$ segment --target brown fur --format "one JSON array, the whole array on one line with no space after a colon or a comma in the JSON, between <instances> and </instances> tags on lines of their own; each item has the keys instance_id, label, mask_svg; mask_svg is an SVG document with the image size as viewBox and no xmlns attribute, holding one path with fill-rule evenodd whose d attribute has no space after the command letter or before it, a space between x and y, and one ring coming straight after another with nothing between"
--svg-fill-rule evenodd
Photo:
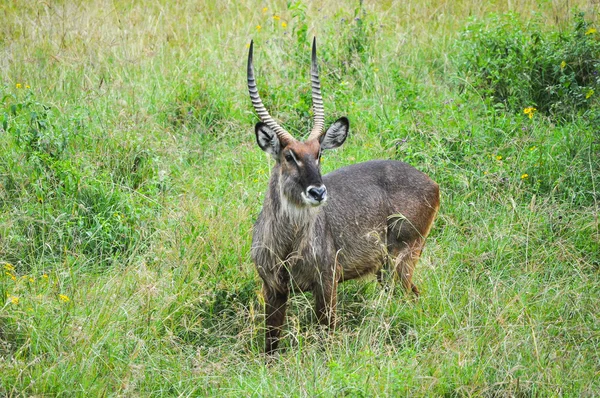
<instances>
[{"instance_id":1,"label":"brown fur","mask_svg":"<svg viewBox=\"0 0 600 398\"><path fill-rule=\"evenodd\" d=\"M343 144L348 135L349 121L345 116L337 120L324 132L324 111L318 75L315 38L312 49L311 83L314 117L314 127L306 142L298 142L271 117L260 99L254 76L252 41L249 49L247 73L250 98L261 121L255 125L256 141L260 148L276 159L262 210L254 226L251 253L258 272L263 281L266 326L265 351L270 354L276 350L285 316L287 301L291 289L303 291L311 290L315 299L315 309L319 322L331 328L335 326L336 291L337 283L375 273L380 280L383 264L393 262L393 268L405 288L418 294L418 288L411 282L414 269L439 207L439 189L436 183L410 165L396 161L371 161L342 168L324 176L320 173L320 158L322 150L337 148Z\"/></svg>"},{"instance_id":2,"label":"brown fur","mask_svg":"<svg viewBox=\"0 0 600 398\"><path fill-rule=\"evenodd\" d=\"M252 257L263 282L266 317L266 352L271 353L276 350L285 314L287 300L290 290L312 291L315 298L315 308L319 321L332 329L335 325L335 315L337 283L371 274L378 274L392 255L395 273L406 289L418 294L418 289L412 282L412 274L439 207L439 189L436 183L410 165L396 161L371 161L342 168L322 177L322 182L327 188L329 200L323 205L315 207L300 203L296 198L287 196L290 173L302 173L302 167L279 158L271 176L263 207L253 230ZM302 143L296 141L282 149L280 156L284 156L286 150L291 147L303 163L316 162L318 153L318 141Z\"/></svg>"}]
</instances>

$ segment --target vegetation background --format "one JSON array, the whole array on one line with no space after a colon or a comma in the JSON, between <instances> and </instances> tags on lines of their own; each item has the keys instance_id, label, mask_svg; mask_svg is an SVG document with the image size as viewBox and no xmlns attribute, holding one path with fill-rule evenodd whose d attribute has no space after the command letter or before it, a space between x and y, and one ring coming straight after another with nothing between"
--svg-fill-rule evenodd
<instances>
[{"instance_id":1,"label":"vegetation background","mask_svg":"<svg viewBox=\"0 0 600 398\"><path fill-rule=\"evenodd\" d=\"M485 2L470 0L446 1L299 1L38 1L10 0L0 3L0 329L0 396L388 396L596 396L600 390L600 253L599 206L600 147L599 8L597 1L517 0ZM327 120L347 114L352 124L347 144L323 158L326 171L372 158L401 159L428 173L442 187L443 205L414 278L424 294L417 301L380 287L372 280L347 282L339 288L340 327L329 336L314 325L310 295L295 295L284 334L284 352L268 367L261 353L263 344L261 287L249 255L251 225L260 210L272 163L256 146L252 127L256 120L245 86L246 46L254 39L258 85L269 110L298 138L307 133L311 124L309 51L312 35L317 35Z\"/></svg>"}]
</instances>

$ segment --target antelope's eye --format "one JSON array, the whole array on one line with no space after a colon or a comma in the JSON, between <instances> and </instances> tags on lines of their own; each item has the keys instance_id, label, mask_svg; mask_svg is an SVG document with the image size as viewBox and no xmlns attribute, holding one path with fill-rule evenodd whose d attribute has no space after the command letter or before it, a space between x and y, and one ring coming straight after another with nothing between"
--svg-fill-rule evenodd
<instances>
[{"instance_id":1,"label":"antelope's eye","mask_svg":"<svg viewBox=\"0 0 600 398\"><path fill-rule=\"evenodd\" d=\"M290 153L286 153L288 154L285 154L285 157L286 161L290 162L294 161L294 157Z\"/></svg>"}]
</instances>

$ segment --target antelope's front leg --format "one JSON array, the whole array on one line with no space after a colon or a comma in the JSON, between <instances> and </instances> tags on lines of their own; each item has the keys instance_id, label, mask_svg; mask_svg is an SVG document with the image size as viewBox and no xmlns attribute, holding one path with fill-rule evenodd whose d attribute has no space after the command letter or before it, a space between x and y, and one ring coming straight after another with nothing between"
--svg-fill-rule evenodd
<instances>
[{"instance_id":1,"label":"antelope's front leg","mask_svg":"<svg viewBox=\"0 0 600 398\"><path fill-rule=\"evenodd\" d=\"M277 349L282 328L285 318L288 296L288 291L281 292L270 289L266 284L263 287L263 293L265 301L265 322L266 326L265 341L265 353L269 355L273 354Z\"/></svg>"},{"instance_id":2,"label":"antelope's front leg","mask_svg":"<svg viewBox=\"0 0 600 398\"><path fill-rule=\"evenodd\" d=\"M314 288L313 293L315 300L315 308L319 323L326 326L332 330L335 328L336 323L336 319L337 289L337 279L332 276L324 280Z\"/></svg>"}]
</instances>

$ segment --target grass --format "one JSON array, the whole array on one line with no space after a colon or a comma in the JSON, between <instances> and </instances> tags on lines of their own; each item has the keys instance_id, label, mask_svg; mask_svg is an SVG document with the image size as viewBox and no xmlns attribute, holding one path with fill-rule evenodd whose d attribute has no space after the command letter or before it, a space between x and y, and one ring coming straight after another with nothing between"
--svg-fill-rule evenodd
<instances>
[{"instance_id":1,"label":"grass","mask_svg":"<svg viewBox=\"0 0 600 398\"><path fill-rule=\"evenodd\" d=\"M482 3L470 1L410 3L349 1L327 6L298 2L144 2L100 1L88 4L67 1L36 3L14 0L0 6L0 261L0 394L8 396L335 396L596 396L600 388L600 321L597 308L600 298L599 157L598 93L579 102L590 106L560 119L539 112L530 117L491 102L460 70L460 33L473 17L485 25L490 13L514 12L524 23L536 18L547 31L567 32L575 6L585 12L590 25L598 27L598 4L583 1L564 3L536 1ZM442 187L443 205L414 277L423 294L417 302L379 287L373 280L347 282L338 289L340 328L328 335L315 326L310 295L294 295L286 326L282 354L267 367L262 354L263 322L260 283L249 255L251 225L259 212L272 163L256 146L253 134L254 115L245 86L246 44L254 38L258 84L267 107L296 137L306 134L310 125L309 48L312 35L317 34L327 121L347 114L352 126L345 146L324 156L325 171L374 158L401 159L428 173Z\"/></svg>"}]
</instances>

